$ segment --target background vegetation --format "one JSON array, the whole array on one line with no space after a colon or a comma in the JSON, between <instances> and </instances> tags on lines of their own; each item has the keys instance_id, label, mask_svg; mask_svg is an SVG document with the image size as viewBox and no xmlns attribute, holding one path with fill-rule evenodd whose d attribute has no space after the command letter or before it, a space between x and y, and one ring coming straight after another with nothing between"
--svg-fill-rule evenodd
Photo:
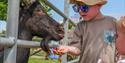
<instances>
[{"instance_id":1,"label":"background vegetation","mask_svg":"<svg viewBox=\"0 0 125 63\"><path fill-rule=\"evenodd\" d=\"M0 0L0 20L6 20L7 16L7 0Z\"/></svg>"}]
</instances>

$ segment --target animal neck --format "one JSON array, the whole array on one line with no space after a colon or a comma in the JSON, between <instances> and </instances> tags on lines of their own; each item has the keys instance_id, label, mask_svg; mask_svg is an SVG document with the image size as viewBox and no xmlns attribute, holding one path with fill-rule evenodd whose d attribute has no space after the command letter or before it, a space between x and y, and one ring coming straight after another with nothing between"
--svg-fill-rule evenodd
<instances>
[{"instance_id":1,"label":"animal neck","mask_svg":"<svg viewBox=\"0 0 125 63\"><path fill-rule=\"evenodd\" d=\"M24 40L32 40L33 37L30 31L23 29L18 31L19 33L18 34L18 38Z\"/></svg>"}]
</instances>

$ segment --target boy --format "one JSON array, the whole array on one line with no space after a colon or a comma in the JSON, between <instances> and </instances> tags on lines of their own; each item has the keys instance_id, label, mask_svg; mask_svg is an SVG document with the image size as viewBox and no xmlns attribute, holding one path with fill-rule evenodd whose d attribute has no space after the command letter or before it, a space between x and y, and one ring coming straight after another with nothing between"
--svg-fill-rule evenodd
<instances>
[{"instance_id":1,"label":"boy","mask_svg":"<svg viewBox=\"0 0 125 63\"><path fill-rule=\"evenodd\" d=\"M70 53L76 55L80 55L80 59L78 63L114 63L115 53L115 46L116 30L116 22L115 24L116 19L113 19L115 18L109 16L105 16L100 12L100 8L105 4L108 2L105 0L70 0L71 5L72 4L76 4L73 7L76 12L80 12L79 13L84 20L77 24L77 25L73 33L73 35L71 43L68 45L70 46L60 45L58 48L57 52L60 53Z\"/></svg>"}]
</instances>

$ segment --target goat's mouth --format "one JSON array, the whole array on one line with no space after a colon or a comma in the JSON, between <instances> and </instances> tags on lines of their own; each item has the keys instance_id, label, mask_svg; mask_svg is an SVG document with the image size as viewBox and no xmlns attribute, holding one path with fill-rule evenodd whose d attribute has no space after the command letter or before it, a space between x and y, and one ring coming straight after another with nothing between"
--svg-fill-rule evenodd
<instances>
[{"instance_id":1,"label":"goat's mouth","mask_svg":"<svg viewBox=\"0 0 125 63\"><path fill-rule=\"evenodd\" d=\"M64 38L64 34L58 34L54 35L51 36L53 36L52 39L53 40L58 41Z\"/></svg>"},{"instance_id":2,"label":"goat's mouth","mask_svg":"<svg viewBox=\"0 0 125 63\"><path fill-rule=\"evenodd\" d=\"M64 36L64 34L58 34L61 40Z\"/></svg>"}]
</instances>

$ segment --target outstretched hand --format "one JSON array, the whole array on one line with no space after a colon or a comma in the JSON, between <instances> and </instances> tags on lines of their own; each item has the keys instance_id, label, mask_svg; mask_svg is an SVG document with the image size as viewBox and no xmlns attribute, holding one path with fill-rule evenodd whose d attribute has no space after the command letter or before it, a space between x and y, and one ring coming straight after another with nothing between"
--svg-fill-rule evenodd
<instances>
[{"instance_id":1,"label":"outstretched hand","mask_svg":"<svg viewBox=\"0 0 125 63\"><path fill-rule=\"evenodd\" d=\"M81 51L79 51L81 50L77 48L72 46L61 45L53 51L56 52L54 53L61 55L66 54L64 53L69 53L75 55L79 55Z\"/></svg>"},{"instance_id":2,"label":"outstretched hand","mask_svg":"<svg viewBox=\"0 0 125 63\"><path fill-rule=\"evenodd\" d=\"M61 55L62 55L69 52L69 47L67 46L62 45L58 47L59 48L54 49L54 53Z\"/></svg>"}]
</instances>

